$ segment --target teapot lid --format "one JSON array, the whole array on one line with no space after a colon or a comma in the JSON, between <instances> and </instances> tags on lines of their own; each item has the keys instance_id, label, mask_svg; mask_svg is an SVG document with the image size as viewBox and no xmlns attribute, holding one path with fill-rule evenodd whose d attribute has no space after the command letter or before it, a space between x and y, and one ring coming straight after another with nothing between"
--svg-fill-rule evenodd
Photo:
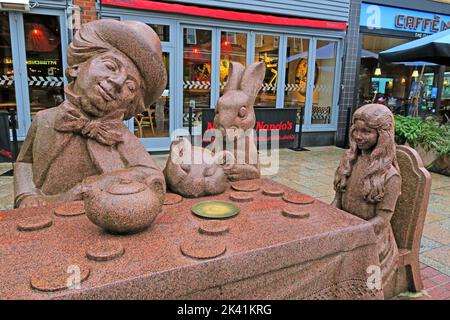
<instances>
[{"instance_id":1,"label":"teapot lid","mask_svg":"<svg viewBox=\"0 0 450 320\"><path fill-rule=\"evenodd\" d=\"M122 180L119 182L117 182L110 185L105 191L113 195L126 195L138 193L142 191L148 187L146 185L135 181L129 180Z\"/></svg>"}]
</instances>

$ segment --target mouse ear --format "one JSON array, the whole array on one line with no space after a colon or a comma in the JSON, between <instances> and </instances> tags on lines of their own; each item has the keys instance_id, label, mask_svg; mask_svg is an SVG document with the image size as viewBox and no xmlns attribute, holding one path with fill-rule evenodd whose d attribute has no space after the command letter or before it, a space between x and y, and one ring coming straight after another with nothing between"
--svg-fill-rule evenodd
<instances>
[{"instance_id":1,"label":"mouse ear","mask_svg":"<svg viewBox=\"0 0 450 320\"><path fill-rule=\"evenodd\" d=\"M242 91L244 91L248 96L252 97L256 97L262 85L265 76L266 68L265 64L262 62L258 62L250 65L246 68L242 77L240 86Z\"/></svg>"},{"instance_id":2,"label":"mouse ear","mask_svg":"<svg viewBox=\"0 0 450 320\"><path fill-rule=\"evenodd\" d=\"M224 88L224 94L228 91L234 90L238 90L240 86L242 77L245 69L243 65L237 62L231 62L230 64L227 83L226 84Z\"/></svg>"}]
</instances>

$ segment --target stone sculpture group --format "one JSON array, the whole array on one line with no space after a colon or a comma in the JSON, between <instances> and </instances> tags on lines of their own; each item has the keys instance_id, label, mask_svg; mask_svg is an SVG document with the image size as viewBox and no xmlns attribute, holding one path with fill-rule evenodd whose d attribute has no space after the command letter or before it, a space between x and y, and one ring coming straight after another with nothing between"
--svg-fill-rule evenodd
<instances>
[{"instance_id":1,"label":"stone sculpture group","mask_svg":"<svg viewBox=\"0 0 450 320\"><path fill-rule=\"evenodd\" d=\"M165 88L167 77L162 57L161 44L156 33L144 23L132 21L99 20L83 25L68 48L68 68L66 73L70 83L65 89L67 99L57 107L39 112L34 119L15 165L15 207L24 208L43 206L56 202L83 200L88 218L95 224L112 233L135 233L146 229L160 212L163 204L166 188L185 197L199 197L224 193L230 181L256 179L260 177L258 154L252 130L256 122L253 106L265 74L265 65L261 61L245 67L235 61L230 64L228 80L223 95L217 102L214 124L220 135L211 150L193 146L187 138L173 140L165 169L161 171L136 137L124 126L123 121L131 118L156 100ZM382 105L371 104L361 107L354 113L350 136L350 149L346 151L337 169L334 184L336 195L332 205L370 222L378 239L377 251L381 270L384 295L389 298L410 287L407 276L399 281L399 251L391 222L402 187L402 173L397 161L392 112ZM242 147L225 150L222 146L230 144Z\"/></svg>"}]
</instances>

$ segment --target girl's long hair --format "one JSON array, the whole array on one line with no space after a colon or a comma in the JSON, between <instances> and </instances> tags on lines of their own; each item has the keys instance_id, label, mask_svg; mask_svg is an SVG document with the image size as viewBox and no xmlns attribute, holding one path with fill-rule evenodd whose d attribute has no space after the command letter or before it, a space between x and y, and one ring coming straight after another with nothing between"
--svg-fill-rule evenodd
<instances>
[{"instance_id":1,"label":"girl's long hair","mask_svg":"<svg viewBox=\"0 0 450 320\"><path fill-rule=\"evenodd\" d=\"M353 124L350 130L350 147L343 156L335 174L334 185L334 189L340 192L344 192L346 188L348 179L352 172L353 167L361 151L358 147L353 137L354 125L357 120L361 120L365 123L367 127L377 130L378 138L376 145L370 154L369 165L367 169L367 173L363 178L363 192L365 200L371 203L376 203L382 200L384 196L385 177L392 164L399 174L400 172L397 161L394 137L394 118L392 113L386 106L378 104L367 104L356 110L353 116Z\"/></svg>"}]
</instances>

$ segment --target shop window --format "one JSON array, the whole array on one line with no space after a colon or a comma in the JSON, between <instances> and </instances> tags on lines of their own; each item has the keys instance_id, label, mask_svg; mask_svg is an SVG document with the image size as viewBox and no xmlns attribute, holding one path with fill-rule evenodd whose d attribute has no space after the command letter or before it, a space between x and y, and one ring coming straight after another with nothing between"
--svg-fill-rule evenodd
<instances>
[{"instance_id":1,"label":"shop window","mask_svg":"<svg viewBox=\"0 0 450 320\"><path fill-rule=\"evenodd\" d=\"M306 95L308 68L309 39L305 39L296 37L288 37L287 41L286 74L285 85L284 108L295 108L298 110L297 119L298 124L300 120L300 112L305 112ZM303 122L304 124L304 117Z\"/></svg>"},{"instance_id":2,"label":"shop window","mask_svg":"<svg viewBox=\"0 0 450 320\"><path fill-rule=\"evenodd\" d=\"M4 111L7 112L16 110L15 86L12 54L9 21L9 17L7 12L0 12L0 85L0 112Z\"/></svg>"},{"instance_id":3,"label":"shop window","mask_svg":"<svg viewBox=\"0 0 450 320\"><path fill-rule=\"evenodd\" d=\"M315 52L317 68L315 76L317 80L314 87L311 117L311 124L331 124L331 116L333 104L333 98L335 79L336 65L337 43L336 41L321 40L317 40L317 43Z\"/></svg>"},{"instance_id":4,"label":"shop window","mask_svg":"<svg viewBox=\"0 0 450 320\"><path fill-rule=\"evenodd\" d=\"M445 72L443 82L442 100L443 99L450 99L450 72ZM447 68L448 70L448 67Z\"/></svg>"},{"instance_id":5,"label":"shop window","mask_svg":"<svg viewBox=\"0 0 450 320\"><path fill-rule=\"evenodd\" d=\"M169 137L170 111L170 99L171 99L169 90L170 76L170 56L169 52L163 52L162 54L167 74L167 82L166 87L162 94L156 102L150 106L146 106L146 109L142 112L134 117L134 134L139 138L152 138Z\"/></svg>"},{"instance_id":6,"label":"shop window","mask_svg":"<svg viewBox=\"0 0 450 320\"><path fill-rule=\"evenodd\" d=\"M170 40L170 27L169 25L153 24L148 24L157 34L162 42L169 42Z\"/></svg>"},{"instance_id":7,"label":"shop window","mask_svg":"<svg viewBox=\"0 0 450 320\"><path fill-rule=\"evenodd\" d=\"M279 46L279 36L260 34L255 34L255 62L264 62L266 66L266 72L262 87L257 96L255 103L255 107L275 107L276 103L278 76Z\"/></svg>"},{"instance_id":8,"label":"shop window","mask_svg":"<svg viewBox=\"0 0 450 320\"><path fill-rule=\"evenodd\" d=\"M189 107L193 107L193 126L201 127L202 117L201 109L210 108L211 90L211 73L212 31L195 28L184 28L183 33L183 126L188 126L189 116Z\"/></svg>"},{"instance_id":9,"label":"shop window","mask_svg":"<svg viewBox=\"0 0 450 320\"><path fill-rule=\"evenodd\" d=\"M221 33L220 60L220 93L223 94L223 89L226 83L228 75L229 70L229 66L231 61L238 62L245 66L246 64L247 37L247 33L223 31Z\"/></svg>"},{"instance_id":10,"label":"shop window","mask_svg":"<svg viewBox=\"0 0 450 320\"><path fill-rule=\"evenodd\" d=\"M413 39L370 35L364 34L362 38L361 58L359 88L359 105L375 102L386 105L391 109L393 113L407 115L425 114L433 110L437 97L437 77L438 67L428 63L418 62L410 62L384 63L378 59L379 52L383 51L405 43Z\"/></svg>"},{"instance_id":11,"label":"shop window","mask_svg":"<svg viewBox=\"0 0 450 320\"><path fill-rule=\"evenodd\" d=\"M38 111L57 106L64 101L64 71L62 63L62 52L60 32L60 22L58 16L54 16L31 14L23 14L24 25L25 41L27 72L29 88L30 108L30 112L32 119Z\"/></svg>"}]
</instances>

